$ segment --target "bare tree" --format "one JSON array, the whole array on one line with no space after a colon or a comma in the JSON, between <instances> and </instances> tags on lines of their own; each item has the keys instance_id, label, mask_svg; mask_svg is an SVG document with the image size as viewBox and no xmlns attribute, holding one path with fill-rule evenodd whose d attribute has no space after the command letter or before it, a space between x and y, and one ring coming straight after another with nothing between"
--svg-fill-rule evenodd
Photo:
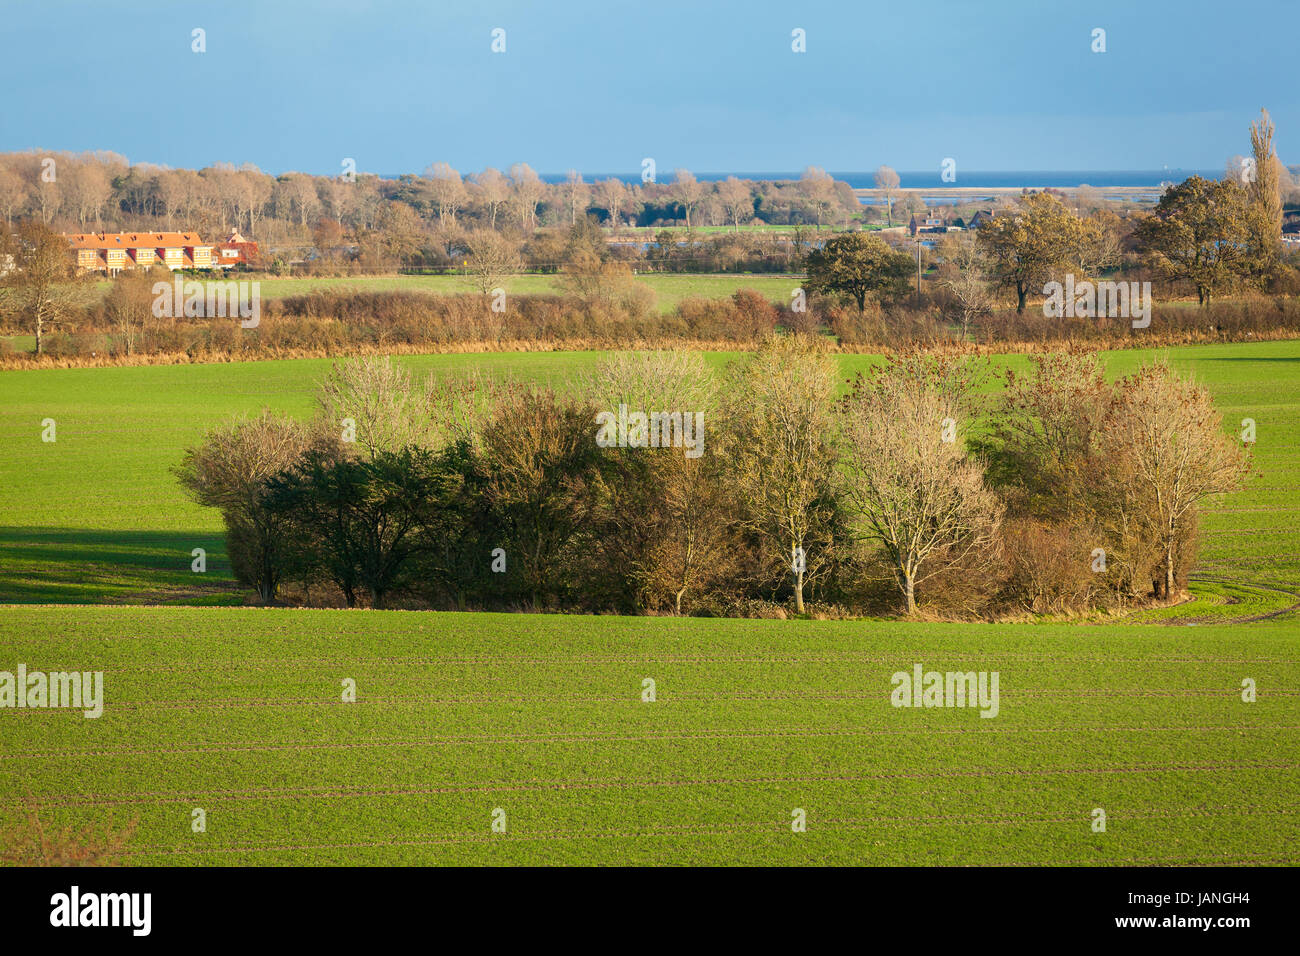
<instances>
[{"instance_id":1,"label":"bare tree","mask_svg":"<svg viewBox=\"0 0 1300 956\"><path fill-rule=\"evenodd\" d=\"M7 285L20 314L24 316L35 337L35 351L38 356L44 353L44 333L67 315L75 298L72 286L73 260L67 240L41 222L27 222L20 227L14 247L14 267L0 279Z\"/></svg>"},{"instance_id":2,"label":"bare tree","mask_svg":"<svg viewBox=\"0 0 1300 956\"><path fill-rule=\"evenodd\" d=\"M489 213L489 225L492 230L496 228L498 214L509 198L509 182L499 170L490 167L470 178L477 189L480 200Z\"/></svg>"},{"instance_id":3,"label":"bare tree","mask_svg":"<svg viewBox=\"0 0 1300 956\"><path fill-rule=\"evenodd\" d=\"M516 219L525 230L533 230L536 226L536 210L545 192L544 185L534 170L525 163L514 163L509 170L512 189L511 203L514 208Z\"/></svg>"},{"instance_id":4,"label":"bare tree","mask_svg":"<svg viewBox=\"0 0 1300 956\"><path fill-rule=\"evenodd\" d=\"M1266 109L1261 109L1261 116L1249 126L1254 164L1254 176L1248 187L1259 224L1256 228L1262 255L1270 264L1278 256L1283 217L1283 210L1280 186L1281 164L1273 144L1275 128Z\"/></svg>"},{"instance_id":5,"label":"bare tree","mask_svg":"<svg viewBox=\"0 0 1300 956\"><path fill-rule=\"evenodd\" d=\"M733 224L734 229L738 232L742 219L747 220L752 218L754 209L753 202L753 195L751 187L734 176L729 176L726 180L719 184L717 188L719 198Z\"/></svg>"},{"instance_id":6,"label":"bare tree","mask_svg":"<svg viewBox=\"0 0 1300 956\"><path fill-rule=\"evenodd\" d=\"M991 555L1002 508L995 494L985 486L982 466L967 456L962 435L968 417L959 398L967 386L951 361L917 356L895 362L858 381L846 404L840 430L845 493L854 506L862 535L877 544L893 572L907 615L916 612L916 587L940 572Z\"/></svg>"},{"instance_id":7,"label":"bare tree","mask_svg":"<svg viewBox=\"0 0 1300 956\"><path fill-rule=\"evenodd\" d=\"M888 224L892 227L893 198L900 185L901 180L897 172L889 166L883 165L876 170L874 181L876 189L883 193L887 204Z\"/></svg>"},{"instance_id":8,"label":"bare tree","mask_svg":"<svg viewBox=\"0 0 1300 956\"><path fill-rule=\"evenodd\" d=\"M468 253L467 260L469 269L482 293L486 296L494 289L502 286L507 277L518 272L522 266L517 244L494 229L482 229L468 233L464 240Z\"/></svg>"},{"instance_id":9,"label":"bare tree","mask_svg":"<svg viewBox=\"0 0 1300 956\"><path fill-rule=\"evenodd\" d=\"M993 301L989 278L972 233L963 232L946 234L941 246L944 264L941 270L944 285L953 295L963 338L968 336L971 324L977 318L991 312Z\"/></svg>"},{"instance_id":10,"label":"bare tree","mask_svg":"<svg viewBox=\"0 0 1300 956\"><path fill-rule=\"evenodd\" d=\"M20 174L8 165L0 165L0 210L4 211L6 226L12 229L14 212L21 210L29 198L29 194L26 183Z\"/></svg>"},{"instance_id":11,"label":"bare tree","mask_svg":"<svg viewBox=\"0 0 1300 956\"><path fill-rule=\"evenodd\" d=\"M429 178L431 191L438 209L439 221L444 225L455 225L456 212L465 204L467 194L460 173L444 162L438 162L429 166L425 171L425 175Z\"/></svg>"},{"instance_id":12,"label":"bare tree","mask_svg":"<svg viewBox=\"0 0 1300 956\"><path fill-rule=\"evenodd\" d=\"M1168 599L1174 592L1184 526L1202 499L1238 489L1248 470L1248 457L1240 444L1229 440L1222 430L1222 421L1206 388L1176 375L1166 363L1151 363L1117 383L1118 394L1101 437L1104 457L1128 463L1126 471L1136 483L1133 492L1139 497L1151 519L1157 524L1161 551L1161 580L1157 582L1156 595Z\"/></svg>"},{"instance_id":13,"label":"bare tree","mask_svg":"<svg viewBox=\"0 0 1300 956\"><path fill-rule=\"evenodd\" d=\"M570 215L570 225L577 224L580 212L584 217L589 206L590 190L579 171L570 169L567 174L562 190Z\"/></svg>"},{"instance_id":14,"label":"bare tree","mask_svg":"<svg viewBox=\"0 0 1300 956\"><path fill-rule=\"evenodd\" d=\"M809 166L803 172L800 182L800 190L805 204L812 213L819 228L830 214L836 204L835 183L832 177L819 167Z\"/></svg>"},{"instance_id":15,"label":"bare tree","mask_svg":"<svg viewBox=\"0 0 1300 956\"><path fill-rule=\"evenodd\" d=\"M289 550L286 518L267 507L265 481L294 464L309 445L307 430L292 418L264 410L260 416L212 429L201 444L188 448L174 473L198 504L219 508L227 529L227 546L233 570L240 583L255 587L264 603L275 600Z\"/></svg>"},{"instance_id":16,"label":"bare tree","mask_svg":"<svg viewBox=\"0 0 1300 956\"><path fill-rule=\"evenodd\" d=\"M153 314L152 310L153 296L152 289L156 276L143 271L133 270L120 276L115 280L104 301L106 314L117 330L119 340L128 356L135 354L138 342L142 340Z\"/></svg>"},{"instance_id":17,"label":"bare tree","mask_svg":"<svg viewBox=\"0 0 1300 956\"><path fill-rule=\"evenodd\" d=\"M356 444L372 461L379 452L397 452L409 446L436 448L439 429L434 424L431 383L416 384L406 369L396 365L389 356L355 358L336 363L318 388L317 401L324 420L344 442Z\"/></svg>"},{"instance_id":18,"label":"bare tree","mask_svg":"<svg viewBox=\"0 0 1300 956\"><path fill-rule=\"evenodd\" d=\"M597 202L603 205L609 214L609 225L616 229L621 225L620 212L629 204L630 198L627 188L622 181L614 177L610 177L600 182L597 187L596 196Z\"/></svg>"},{"instance_id":19,"label":"bare tree","mask_svg":"<svg viewBox=\"0 0 1300 956\"><path fill-rule=\"evenodd\" d=\"M830 542L819 536L831 513L829 490L835 461L830 444L835 396L839 382L839 364L823 343L812 337L795 335L769 338L739 372L732 393L739 399L730 412L729 457L734 463L736 484L746 515L744 522L764 543L770 558L791 571L793 579L796 612L804 613L804 583L829 561Z\"/></svg>"},{"instance_id":20,"label":"bare tree","mask_svg":"<svg viewBox=\"0 0 1300 956\"><path fill-rule=\"evenodd\" d=\"M705 188L689 170L679 168L674 171L674 181L671 187L670 194L673 201L683 209L686 227L689 231L691 227L691 212L703 198L705 193Z\"/></svg>"}]
</instances>

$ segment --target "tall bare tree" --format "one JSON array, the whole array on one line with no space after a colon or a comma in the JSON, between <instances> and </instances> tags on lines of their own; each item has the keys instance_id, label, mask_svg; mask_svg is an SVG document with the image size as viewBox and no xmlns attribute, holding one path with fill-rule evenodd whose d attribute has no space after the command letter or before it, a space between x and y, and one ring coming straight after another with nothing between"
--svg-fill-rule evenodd
<instances>
[{"instance_id":1,"label":"tall bare tree","mask_svg":"<svg viewBox=\"0 0 1300 956\"><path fill-rule=\"evenodd\" d=\"M73 287L73 259L67 239L47 227L43 222L29 221L21 225L13 247L14 267L0 278L7 286L19 312L35 336L35 351L38 356L44 352L44 336L50 328L66 317L75 299Z\"/></svg>"},{"instance_id":2,"label":"tall bare tree","mask_svg":"<svg viewBox=\"0 0 1300 956\"><path fill-rule=\"evenodd\" d=\"M1174 373L1166 363L1151 363L1117 383L1118 394L1101 438L1104 456L1129 463L1135 493L1158 528L1161 551L1161 578L1157 583L1157 595L1169 599L1174 593L1180 556L1177 549L1184 540L1185 525L1199 503L1208 497L1238 489L1248 470L1248 457L1242 445L1229 439L1222 430L1222 420L1207 389Z\"/></svg>"},{"instance_id":3,"label":"tall bare tree","mask_svg":"<svg viewBox=\"0 0 1300 956\"><path fill-rule=\"evenodd\" d=\"M464 205L467 198L466 190L460 173L444 162L438 162L430 165L424 172L430 181L430 187L438 212L440 222L444 225L455 225L457 211Z\"/></svg>"},{"instance_id":4,"label":"tall bare tree","mask_svg":"<svg viewBox=\"0 0 1300 956\"><path fill-rule=\"evenodd\" d=\"M841 433L844 463L844 487L858 517L860 533L877 544L893 572L907 615L916 613L916 586L945 570L991 560L1002 508L995 494L985 486L982 466L967 455L963 436L969 417L960 397L969 390L961 370L950 360L915 356L895 362L859 381L845 406Z\"/></svg>"},{"instance_id":5,"label":"tall bare tree","mask_svg":"<svg viewBox=\"0 0 1300 956\"><path fill-rule=\"evenodd\" d=\"M744 522L763 541L769 557L792 574L796 612L804 613L804 590L807 579L827 564L831 543L818 536L831 517L832 506L829 491L835 465L831 442L835 396L839 382L839 364L823 343L808 335L769 338L739 372L733 395L745 397L730 413L729 456L734 463L737 487L746 511Z\"/></svg>"},{"instance_id":6,"label":"tall bare tree","mask_svg":"<svg viewBox=\"0 0 1300 956\"><path fill-rule=\"evenodd\" d=\"M881 165L876 171L874 179L876 189L882 192L887 204L888 226L893 227L892 217L894 196L900 185L901 180L897 172L889 166Z\"/></svg>"},{"instance_id":7,"label":"tall bare tree","mask_svg":"<svg viewBox=\"0 0 1300 956\"><path fill-rule=\"evenodd\" d=\"M536 227L537 219L537 208L545 193L545 187L537 173L527 163L514 163L509 170L512 192L511 203L514 209L516 219L523 229L530 231Z\"/></svg>"},{"instance_id":8,"label":"tall bare tree","mask_svg":"<svg viewBox=\"0 0 1300 956\"><path fill-rule=\"evenodd\" d=\"M489 228L496 229L498 212L509 199L509 182L499 170L490 167L471 177L477 191L479 200L489 215Z\"/></svg>"},{"instance_id":9,"label":"tall bare tree","mask_svg":"<svg viewBox=\"0 0 1300 956\"><path fill-rule=\"evenodd\" d=\"M747 220L753 216L753 194L749 185L734 176L730 176L717 187L719 199L728 216L732 221L734 229L738 232L742 220Z\"/></svg>"},{"instance_id":10,"label":"tall bare tree","mask_svg":"<svg viewBox=\"0 0 1300 956\"><path fill-rule=\"evenodd\" d=\"M705 188L688 169L679 168L674 171L674 180L670 190L670 194L672 201L682 208L687 230L691 229L691 212L698 205L705 195Z\"/></svg>"}]
</instances>

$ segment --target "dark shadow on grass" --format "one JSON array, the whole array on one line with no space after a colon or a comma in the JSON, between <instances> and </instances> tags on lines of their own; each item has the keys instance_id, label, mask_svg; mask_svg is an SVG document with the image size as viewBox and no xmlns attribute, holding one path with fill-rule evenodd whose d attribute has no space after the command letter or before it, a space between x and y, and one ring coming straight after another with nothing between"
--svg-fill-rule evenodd
<instances>
[{"instance_id":1,"label":"dark shadow on grass","mask_svg":"<svg viewBox=\"0 0 1300 956\"><path fill-rule=\"evenodd\" d=\"M0 532L0 603L143 603L148 604L203 603L236 598L242 593L232 578L221 534L208 531L156 531L33 527L1 527ZM194 548L206 551L206 572L199 573L192 570Z\"/></svg>"}]
</instances>

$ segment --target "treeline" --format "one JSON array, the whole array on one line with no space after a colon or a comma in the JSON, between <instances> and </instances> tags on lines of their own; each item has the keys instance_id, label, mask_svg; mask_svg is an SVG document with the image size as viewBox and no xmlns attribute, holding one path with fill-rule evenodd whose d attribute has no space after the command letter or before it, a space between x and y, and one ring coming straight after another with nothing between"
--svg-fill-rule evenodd
<instances>
[{"instance_id":1,"label":"treeline","mask_svg":"<svg viewBox=\"0 0 1300 956\"><path fill-rule=\"evenodd\" d=\"M962 323L961 304L940 285L927 288L919 311L906 300L859 312L855 307L823 302L798 311L747 288L721 298L687 297L666 313L657 309L652 289L632 281L599 294L511 295L506 311L493 311L490 298L477 294L449 295L421 292L315 292L263 302L257 328L242 328L237 318L211 319L155 318L152 312L152 284L167 276L120 277L104 299L84 306L79 318L65 320L43 338L43 362L115 363L266 359L394 352L485 351L505 349L754 348L774 332L816 333L846 352L920 346L954 349L1002 348L1037 350L1089 343L1096 347L1148 347L1212 342L1257 341L1300 335L1300 302L1291 297L1257 297L1217 302L1203 309L1182 302L1154 306L1151 328L1134 329L1130 320L1074 316L1050 319L1037 310L989 309ZM14 349L0 338L0 365L23 366L35 362L30 352Z\"/></svg>"},{"instance_id":2,"label":"treeline","mask_svg":"<svg viewBox=\"0 0 1300 956\"><path fill-rule=\"evenodd\" d=\"M405 267L448 265L447 247L467 232L485 228L525 239L541 228L570 226L590 216L611 227L788 225L793 226L843 225L861 209L851 189L816 167L808 167L798 179L775 181L728 179L704 183L681 168L631 185L613 177L590 183L574 170L560 183L547 183L525 163L516 163L505 172L491 168L465 176L445 163L432 163L422 174L386 179L345 167L334 177L291 172L274 177L250 165L215 164L198 171L127 162L123 156L105 151L78 154L34 150L0 154L0 215L9 226L24 217L67 231L197 230L206 237L236 229L264 244L315 247L322 257L337 253L355 261L364 254L394 256Z\"/></svg>"},{"instance_id":3,"label":"treeline","mask_svg":"<svg viewBox=\"0 0 1300 956\"><path fill-rule=\"evenodd\" d=\"M317 416L307 424L268 412L215 429L185 454L176 474L198 502L221 509L234 576L265 602L384 607L475 608L739 615L918 613L957 617L1086 612L1178 597L1197 553L1197 511L1206 497L1237 488L1248 466L1244 445L1225 434L1206 390L1156 363L1110 385L1093 354L1044 355L989 399L985 371L957 359L913 352L890 359L844 388L837 361L816 336L770 336L752 356L717 373L690 353L626 353L609 357L571 391L477 377L417 382L386 358L340 362L319 388Z\"/></svg>"}]
</instances>

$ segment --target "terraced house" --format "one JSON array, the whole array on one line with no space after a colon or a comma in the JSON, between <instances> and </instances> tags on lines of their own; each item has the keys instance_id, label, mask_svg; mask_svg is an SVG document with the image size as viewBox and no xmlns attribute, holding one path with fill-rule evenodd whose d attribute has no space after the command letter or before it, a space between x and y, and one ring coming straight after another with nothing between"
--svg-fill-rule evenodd
<instances>
[{"instance_id":1,"label":"terraced house","mask_svg":"<svg viewBox=\"0 0 1300 956\"><path fill-rule=\"evenodd\" d=\"M76 257L77 272L100 272L115 275L124 270L137 268L146 269L159 264L173 271L184 269L211 269L214 265L214 246L204 244L197 233L181 232L140 232L136 233L108 233L72 234L68 239Z\"/></svg>"}]
</instances>

